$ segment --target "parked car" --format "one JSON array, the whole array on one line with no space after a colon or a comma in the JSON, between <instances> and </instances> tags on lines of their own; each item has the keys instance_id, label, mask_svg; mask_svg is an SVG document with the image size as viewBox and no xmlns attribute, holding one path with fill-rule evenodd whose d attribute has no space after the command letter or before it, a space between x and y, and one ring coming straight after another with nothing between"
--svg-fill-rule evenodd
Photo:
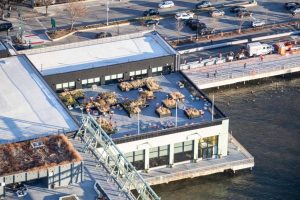
<instances>
[{"instance_id":1,"label":"parked car","mask_svg":"<svg viewBox=\"0 0 300 200\"><path fill-rule=\"evenodd\" d=\"M188 13L184 12L182 13L178 13L175 15L175 19L180 20L185 20L192 19L194 15L194 13Z\"/></svg>"},{"instance_id":2,"label":"parked car","mask_svg":"<svg viewBox=\"0 0 300 200\"><path fill-rule=\"evenodd\" d=\"M145 20L143 23L144 25L148 27L151 26L156 26L160 23L159 22L158 20Z\"/></svg>"},{"instance_id":3,"label":"parked car","mask_svg":"<svg viewBox=\"0 0 300 200\"><path fill-rule=\"evenodd\" d=\"M286 3L285 4L285 8L288 10L290 10L298 6L300 6L300 3L296 2L288 2Z\"/></svg>"},{"instance_id":4,"label":"parked car","mask_svg":"<svg viewBox=\"0 0 300 200\"><path fill-rule=\"evenodd\" d=\"M8 22L0 22L0 31L6 31L13 28L13 27L12 23L7 21Z\"/></svg>"},{"instance_id":5,"label":"parked car","mask_svg":"<svg viewBox=\"0 0 300 200\"><path fill-rule=\"evenodd\" d=\"M210 10L209 12L212 17L215 17L224 16L225 12L223 10L217 9L212 9L214 10Z\"/></svg>"},{"instance_id":6,"label":"parked car","mask_svg":"<svg viewBox=\"0 0 300 200\"><path fill-rule=\"evenodd\" d=\"M108 32L101 32L96 34L96 38L101 38L112 37L112 34Z\"/></svg>"},{"instance_id":7,"label":"parked car","mask_svg":"<svg viewBox=\"0 0 300 200\"><path fill-rule=\"evenodd\" d=\"M187 25L193 30L194 30L200 29L207 28L206 24L205 23L201 23L198 19L190 19L192 20L187 20L186 25Z\"/></svg>"},{"instance_id":8,"label":"parked car","mask_svg":"<svg viewBox=\"0 0 300 200\"><path fill-rule=\"evenodd\" d=\"M237 13L242 10L246 10L246 8L241 6L234 6L232 7L231 7L229 11L232 13Z\"/></svg>"},{"instance_id":9,"label":"parked car","mask_svg":"<svg viewBox=\"0 0 300 200\"><path fill-rule=\"evenodd\" d=\"M212 5L210 1L203 1L201 2L196 4L196 8L198 9L211 7Z\"/></svg>"},{"instance_id":10,"label":"parked car","mask_svg":"<svg viewBox=\"0 0 300 200\"><path fill-rule=\"evenodd\" d=\"M169 8L175 6L174 2L172 1L164 1L158 4L159 9L160 8Z\"/></svg>"},{"instance_id":11,"label":"parked car","mask_svg":"<svg viewBox=\"0 0 300 200\"><path fill-rule=\"evenodd\" d=\"M291 12L293 16L297 14L300 14L300 7L293 7L295 8L291 9Z\"/></svg>"},{"instance_id":12,"label":"parked car","mask_svg":"<svg viewBox=\"0 0 300 200\"><path fill-rule=\"evenodd\" d=\"M159 15L159 11L156 9L150 9L146 11L144 11L143 15L146 16L148 16Z\"/></svg>"},{"instance_id":13,"label":"parked car","mask_svg":"<svg viewBox=\"0 0 300 200\"><path fill-rule=\"evenodd\" d=\"M237 17L243 18L246 17L251 17L252 16L252 12L251 12L247 10L241 10L237 13Z\"/></svg>"},{"instance_id":14,"label":"parked car","mask_svg":"<svg viewBox=\"0 0 300 200\"><path fill-rule=\"evenodd\" d=\"M257 20L252 21L251 24L252 27L258 27L263 26L267 23L263 20L255 19Z\"/></svg>"},{"instance_id":15,"label":"parked car","mask_svg":"<svg viewBox=\"0 0 300 200\"><path fill-rule=\"evenodd\" d=\"M215 33L215 29L213 28L201 28L203 29L199 29L198 34L201 35L210 35Z\"/></svg>"}]
</instances>

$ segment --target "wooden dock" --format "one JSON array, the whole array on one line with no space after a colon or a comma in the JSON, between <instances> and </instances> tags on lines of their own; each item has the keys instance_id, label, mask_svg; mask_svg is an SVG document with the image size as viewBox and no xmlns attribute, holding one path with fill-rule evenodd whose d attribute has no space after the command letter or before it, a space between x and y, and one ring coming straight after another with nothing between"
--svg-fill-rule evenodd
<instances>
[{"instance_id":1,"label":"wooden dock","mask_svg":"<svg viewBox=\"0 0 300 200\"><path fill-rule=\"evenodd\" d=\"M208 66L196 67L192 69L184 70L182 72L185 77L192 80L199 89L206 89L218 87L243 82L245 83L252 80L270 77L298 72L300 71L300 52L294 54L283 56L277 54L265 56L262 62L259 57L243 60Z\"/></svg>"},{"instance_id":2,"label":"wooden dock","mask_svg":"<svg viewBox=\"0 0 300 200\"><path fill-rule=\"evenodd\" d=\"M254 158L234 137L230 136L229 143L229 155L222 158L204 160L200 160L195 163L190 163L180 164L176 165L171 168L163 168L151 170L147 173L140 173L150 185L154 185L166 183L179 180L191 178L213 174L223 172L231 169L234 173L236 170L247 169L252 169L254 166Z\"/></svg>"}]
</instances>

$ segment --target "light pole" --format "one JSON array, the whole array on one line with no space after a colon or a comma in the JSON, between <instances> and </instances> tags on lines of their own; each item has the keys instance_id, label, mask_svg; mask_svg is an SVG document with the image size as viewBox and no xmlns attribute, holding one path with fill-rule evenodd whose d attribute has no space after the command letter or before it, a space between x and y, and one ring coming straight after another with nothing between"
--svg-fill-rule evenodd
<instances>
[{"instance_id":1,"label":"light pole","mask_svg":"<svg viewBox=\"0 0 300 200\"><path fill-rule=\"evenodd\" d=\"M212 122L214 119L214 96L213 94L212 101L212 110L211 108L212 112L211 111L212 114Z\"/></svg>"},{"instance_id":2,"label":"light pole","mask_svg":"<svg viewBox=\"0 0 300 200\"><path fill-rule=\"evenodd\" d=\"M178 99L176 99L176 112L175 116L176 114L175 118L176 116L175 123L175 127L177 127L178 121Z\"/></svg>"},{"instance_id":3,"label":"light pole","mask_svg":"<svg viewBox=\"0 0 300 200\"><path fill-rule=\"evenodd\" d=\"M107 0L106 3L106 24L108 27L109 21L108 23L109 18L109 14L108 16L109 10L109 1Z\"/></svg>"},{"instance_id":4,"label":"light pole","mask_svg":"<svg viewBox=\"0 0 300 200\"><path fill-rule=\"evenodd\" d=\"M138 136L140 133L140 111L139 110L137 115L138 117Z\"/></svg>"}]
</instances>

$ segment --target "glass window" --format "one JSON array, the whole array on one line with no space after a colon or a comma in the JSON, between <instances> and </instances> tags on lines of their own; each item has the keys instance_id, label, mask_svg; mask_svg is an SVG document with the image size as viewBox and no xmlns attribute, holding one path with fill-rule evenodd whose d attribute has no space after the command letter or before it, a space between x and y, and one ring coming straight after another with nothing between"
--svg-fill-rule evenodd
<instances>
[{"instance_id":1,"label":"glass window","mask_svg":"<svg viewBox=\"0 0 300 200\"><path fill-rule=\"evenodd\" d=\"M123 78L123 74L121 73L117 75L117 78Z\"/></svg>"},{"instance_id":2,"label":"glass window","mask_svg":"<svg viewBox=\"0 0 300 200\"><path fill-rule=\"evenodd\" d=\"M75 82L69 82L69 87L74 87L75 86Z\"/></svg>"},{"instance_id":3,"label":"glass window","mask_svg":"<svg viewBox=\"0 0 300 200\"><path fill-rule=\"evenodd\" d=\"M137 70L139 71L135 71L137 72L134 74L139 75L141 74L141 70Z\"/></svg>"},{"instance_id":4,"label":"glass window","mask_svg":"<svg viewBox=\"0 0 300 200\"><path fill-rule=\"evenodd\" d=\"M193 158L193 140L189 141L177 143L174 144L174 162L180 162L190 160L194 159Z\"/></svg>"},{"instance_id":5,"label":"glass window","mask_svg":"<svg viewBox=\"0 0 300 200\"><path fill-rule=\"evenodd\" d=\"M158 147L150 148L149 153L149 164L150 168L159 166L168 165L169 163L169 147L167 144L166 146L162 146Z\"/></svg>"},{"instance_id":6,"label":"glass window","mask_svg":"<svg viewBox=\"0 0 300 200\"><path fill-rule=\"evenodd\" d=\"M98 77L94 79L94 82L100 82L100 77Z\"/></svg>"},{"instance_id":7,"label":"glass window","mask_svg":"<svg viewBox=\"0 0 300 200\"><path fill-rule=\"evenodd\" d=\"M147 69L143 69L145 70L142 70L142 74L147 74Z\"/></svg>"},{"instance_id":8,"label":"glass window","mask_svg":"<svg viewBox=\"0 0 300 200\"><path fill-rule=\"evenodd\" d=\"M109 76L105 76L105 81L112 79L111 78L110 74Z\"/></svg>"},{"instance_id":9,"label":"glass window","mask_svg":"<svg viewBox=\"0 0 300 200\"><path fill-rule=\"evenodd\" d=\"M111 75L111 79L116 79L117 77L117 75L115 74L113 75Z\"/></svg>"},{"instance_id":10,"label":"glass window","mask_svg":"<svg viewBox=\"0 0 300 200\"><path fill-rule=\"evenodd\" d=\"M82 80L82 84L87 84L87 79L83 79L85 80Z\"/></svg>"},{"instance_id":11,"label":"glass window","mask_svg":"<svg viewBox=\"0 0 300 200\"><path fill-rule=\"evenodd\" d=\"M135 74L135 72L133 71L129 73L129 76L134 76Z\"/></svg>"},{"instance_id":12,"label":"glass window","mask_svg":"<svg viewBox=\"0 0 300 200\"><path fill-rule=\"evenodd\" d=\"M62 89L62 84L56 84L56 89Z\"/></svg>"},{"instance_id":13,"label":"glass window","mask_svg":"<svg viewBox=\"0 0 300 200\"><path fill-rule=\"evenodd\" d=\"M218 136L216 135L217 136L213 136L199 139L198 150L198 157L204 159L211 158L215 155L217 155L218 151Z\"/></svg>"},{"instance_id":14,"label":"glass window","mask_svg":"<svg viewBox=\"0 0 300 200\"><path fill-rule=\"evenodd\" d=\"M63 83L63 88L68 88L68 83Z\"/></svg>"},{"instance_id":15,"label":"glass window","mask_svg":"<svg viewBox=\"0 0 300 200\"><path fill-rule=\"evenodd\" d=\"M158 66L157 71L162 71L163 69L163 67L159 67Z\"/></svg>"},{"instance_id":16,"label":"glass window","mask_svg":"<svg viewBox=\"0 0 300 200\"><path fill-rule=\"evenodd\" d=\"M90 79L88 79L88 83L93 83L94 81L94 79L92 78Z\"/></svg>"},{"instance_id":17,"label":"glass window","mask_svg":"<svg viewBox=\"0 0 300 200\"><path fill-rule=\"evenodd\" d=\"M157 68L152 68L152 72L157 72Z\"/></svg>"}]
</instances>

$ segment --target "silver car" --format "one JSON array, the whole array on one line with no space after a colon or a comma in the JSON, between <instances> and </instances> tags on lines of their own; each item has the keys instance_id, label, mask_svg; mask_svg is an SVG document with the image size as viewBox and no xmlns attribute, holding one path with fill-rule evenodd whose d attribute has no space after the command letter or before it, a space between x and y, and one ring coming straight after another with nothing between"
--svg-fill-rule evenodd
<instances>
[{"instance_id":1,"label":"silver car","mask_svg":"<svg viewBox=\"0 0 300 200\"><path fill-rule=\"evenodd\" d=\"M251 27L255 27L253 28L263 26L267 23L263 20L261 20L257 19L257 20L252 21L251 25L253 26Z\"/></svg>"}]
</instances>

